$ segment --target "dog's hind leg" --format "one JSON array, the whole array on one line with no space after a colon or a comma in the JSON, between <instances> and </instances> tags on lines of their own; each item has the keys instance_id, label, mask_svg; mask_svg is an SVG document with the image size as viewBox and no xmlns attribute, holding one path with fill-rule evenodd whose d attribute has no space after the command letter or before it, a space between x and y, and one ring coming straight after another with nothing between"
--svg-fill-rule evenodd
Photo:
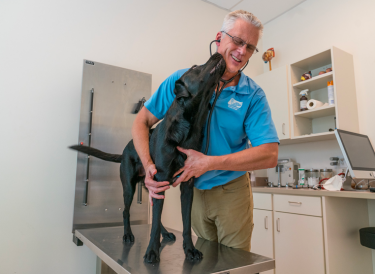
<instances>
[{"instance_id":1,"label":"dog's hind leg","mask_svg":"<svg viewBox=\"0 0 375 274\"><path fill-rule=\"evenodd\" d=\"M132 162L129 157L125 156L121 163L120 170L120 176L123 187L124 206L123 217L124 229L123 242L134 242L134 236L131 230L130 223L130 207L134 196L137 180L137 174L135 165Z\"/></svg>"},{"instance_id":2,"label":"dog's hind leg","mask_svg":"<svg viewBox=\"0 0 375 274\"><path fill-rule=\"evenodd\" d=\"M194 245L192 241L191 232L191 212L193 199L194 189L193 190L194 184L194 179L192 178L186 182L182 182L180 186L181 194L181 204L183 223L183 248L187 259L192 260L199 260L203 258L203 254L199 250L195 249Z\"/></svg>"},{"instance_id":3,"label":"dog's hind leg","mask_svg":"<svg viewBox=\"0 0 375 274\"><path fill-rule=\"evenodd\" d=\"M175 241L176 239L175 235L172 233L167 231L161 222L160 226L161 224L161 232L163 239L164 241L164 239L170 241Z\"/></svg>"},{"instance_id":4,"label":"dog's hind leg","mask_svg":"<svg viewBox=\"0 0 375 274\"><path fill-rule=\"evenodd\" d=\"M160 259L159 255L160 249L159 251L161 244L160 245L161 223L161 215L163 207L164 201L164 199L157 199L153 198L153 207L152 226L149 245L144 256L144 260L148 263L155 263L159 261ZM164 195L164 192L160 192L159 195Z\"/></svg>"}]
</instances>

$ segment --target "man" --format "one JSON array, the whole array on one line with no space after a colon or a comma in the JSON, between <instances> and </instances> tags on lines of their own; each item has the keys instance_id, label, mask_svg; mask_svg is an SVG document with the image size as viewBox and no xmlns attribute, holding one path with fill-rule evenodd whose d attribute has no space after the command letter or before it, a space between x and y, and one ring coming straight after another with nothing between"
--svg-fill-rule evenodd
<instances>
[{"instance_id":1,"label":"man","mask_svg":"<svg viewBox=\"0 0 375 274\"><path fill-rule=\"evenodd\" d=\"M248 175L246 171L274 167L277 163L279 140L271 116L270 109L263 90L253 81L241 72L224 88L219 97L213 112L210 128L210 141L207 137L205 128L202 152L209 141L209 149L207 155L197 151L177 148L187 155L184 167L175 174L182 173L173 186L195 177L195 184L192 212L192 228L198 236L208 240L215 241L225 245L250 251L250 243L253 226L252 214L253 209L252 196ZM157 171L149 153L149 129L164 116L175 97L173 92L175 81L180 78L187 69L176 72L166 79L159 88L147 102L138 115L132 129L134 144L146 171L145 183L149 190L149 197L152 205L152 198L159 199L164 199L163 195L156 194L169 189L168 182L157 182L152 179ZM228 80L235 76L257 50L256 46L263 29L261 22L252 14L241 10L229 13L225 18L221 31L217 33L216 38L217 51L223 56L226 63L226 70L221 78ZM251 140L252 148L247 148L247 140Z\"/></svg>"}]
</instances>

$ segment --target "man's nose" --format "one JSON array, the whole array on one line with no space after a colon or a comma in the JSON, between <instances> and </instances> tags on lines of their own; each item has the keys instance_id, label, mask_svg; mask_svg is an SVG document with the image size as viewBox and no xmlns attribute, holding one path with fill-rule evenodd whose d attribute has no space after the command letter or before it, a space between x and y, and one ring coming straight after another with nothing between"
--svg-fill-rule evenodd
<instances>
[{"instance_id":1,"label":"man's nose","mask_svg":"<svg viewBox=\"0 0 375 274\"><path fill-rule=\"evenodd\" d=\"M245 55L246 53L246 49L247 45L245 43L243 46L239 46L238 45L237 50L241 55Z\"/></svg>"}]
</instances>

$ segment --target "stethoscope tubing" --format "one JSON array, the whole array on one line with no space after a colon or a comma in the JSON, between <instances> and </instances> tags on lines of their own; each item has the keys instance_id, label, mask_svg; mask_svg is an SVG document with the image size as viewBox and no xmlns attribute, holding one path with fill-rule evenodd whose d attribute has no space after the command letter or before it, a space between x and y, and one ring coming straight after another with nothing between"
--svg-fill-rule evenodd
<instances>
[{"instance_id":1,"label":"stethoscope tubing","mask_svg":"<svg viewBox=\"0 0 375 274\"><path fill-rule=\"evenodd\" d=\"M209 111L209 115L207 123L206 143L206 147L204 153L206 156L208 151L209 146L210 134L210 124L213 112L213 109L216 104L217 100L219 97L222 91L228 83L229 83L234 80L236 76L240 74L246 67L247 66L249 61L247 61L247 62L244 66L244 67L239 70L236 75L229 79L230 80L225 80L221 78L220 79L217 85L216 92L217 90L216 95L214 101ZM210 44L209 49L210 47L210 56L212 56L212 52L211 49L212 43L216 42L220 42L220 40L213 40ZM223 82L223 84L219 91L220 83L221 82Z\"/></svg>"}]
</instances>

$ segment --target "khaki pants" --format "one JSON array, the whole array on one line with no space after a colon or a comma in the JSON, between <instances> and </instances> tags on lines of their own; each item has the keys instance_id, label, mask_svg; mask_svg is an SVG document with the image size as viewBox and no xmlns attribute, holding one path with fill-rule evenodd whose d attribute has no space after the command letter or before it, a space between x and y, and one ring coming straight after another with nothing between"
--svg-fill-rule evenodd
<instances>
[{"instance_id":1,"label":"khaki pants","mask_svg":"<svg viewBox=\"0 0 375 274\"><path fill-rule=\"evenodd\" d=\"M246 174L236 179L231 181L224 185L215 187L209 190L201 190L194 188L194 196L192 208L192 227L197 236L210 241L216 241L224 245L249 251L251 247L251 236L253 229L253 199L248 172Z\"/></svg>"}]
</instances>

